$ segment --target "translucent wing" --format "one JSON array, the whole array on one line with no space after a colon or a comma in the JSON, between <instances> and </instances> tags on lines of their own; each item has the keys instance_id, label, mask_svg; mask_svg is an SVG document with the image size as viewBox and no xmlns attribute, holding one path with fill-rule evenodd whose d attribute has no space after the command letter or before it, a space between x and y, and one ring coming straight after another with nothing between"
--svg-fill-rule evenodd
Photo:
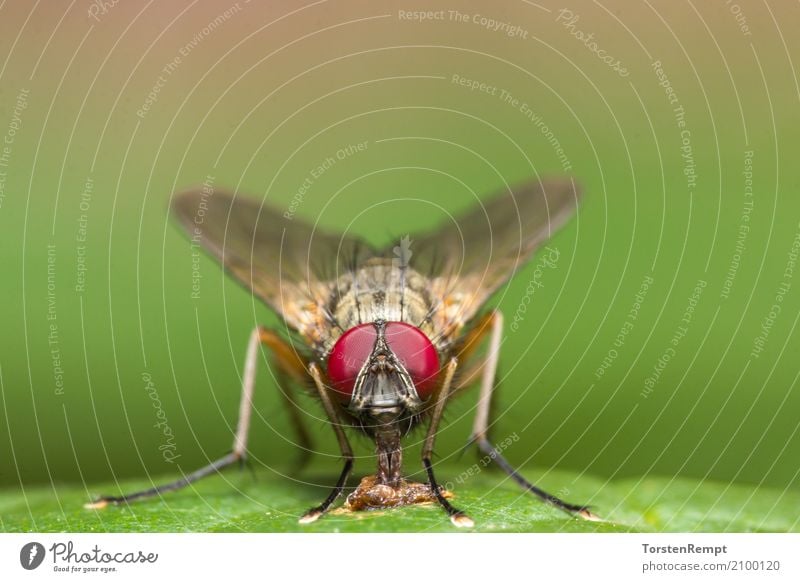
<instances>
[{"instance_id":1,"label":"translucent wing","mask_svg":"<svg viewBox=\"0 0 800 582\"><path fill-rule=\"evenodd\" d=\"M431 291L435 304L431 315L433 326L440 331L445 342L473 317L494 292L516 272L517 268L530 259L535 250L551 237L574 213L580 198L580 189L572 179L550 179L523 184L498 193L476 208L435 232L415 238L408 262L411 268L431 278Z\"/></svg>"},{"instance_id":2,"label":"translucent wing","mask_svg":"<svg viewBox=\"0 0 800 582\"><path fill-rule=\"evenodd\" d=\"M222 191L197 188L178 194L173 198L172 211L193 242L198 242L221 262L229 273L279 314L312 345L322 344L326 338L321 336L330 325L326 306L338 276L351 270L374 253L362 240L353 237L328 233L257 200Z\"/></svg>"}]
</instances>

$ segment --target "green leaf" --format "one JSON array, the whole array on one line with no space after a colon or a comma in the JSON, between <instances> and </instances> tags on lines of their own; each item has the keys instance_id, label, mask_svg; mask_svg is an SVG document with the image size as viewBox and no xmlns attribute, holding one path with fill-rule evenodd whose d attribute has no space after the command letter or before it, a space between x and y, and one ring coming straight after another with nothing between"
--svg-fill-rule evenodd
<instances>
[{"instance_id":1,"label":"green leaf","mask_svg":"<svg viewBox=\"0 0 800 582\"><path fill-rule=\"evenodd\" d=\"M0 530L10 532L457 532L438 505L426 505L357 513L338 510L305 527L296 523L300 514L326 497L336 473L303 475L293 478L263 469L253 475L235 470L197 482L192 488L124 506L109 506L103 509L85 509L82 505L99 494L118 494L152 486L152 482L140 480L86 487L73 485L39 486L0 492ZM724 483L656 477L610 481L562 471L524 472L541 486L573 503L588 503L604 521L591 522L572 517L537 500L499 471L485 470L458 483L459 467L436 467L443 481L453 478L454 505L469 514L477 524L471 531L542 532L644 532L677 531L739 532L762 531L800 531L800 523L793 508L800 506L800 493ZM354 486L358 480L352 477L349 485Z\"/></svg>"}]
</instances>

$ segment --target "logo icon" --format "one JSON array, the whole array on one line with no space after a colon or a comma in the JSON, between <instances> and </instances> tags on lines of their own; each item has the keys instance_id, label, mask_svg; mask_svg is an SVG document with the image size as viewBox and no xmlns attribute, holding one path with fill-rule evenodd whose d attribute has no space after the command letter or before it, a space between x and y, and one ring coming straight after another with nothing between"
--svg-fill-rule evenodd
<instances>
[{"instance_id":1,"label":"logo icon","mask_svg":"<svg viewBox=\"0 0 800 582\"><path fill-rule=\"evenodd\" d=\"M37 542L29 542L23 546L20 552L20 562L23 568L27 570L32 570L41 565L45 557L45 549L43 545Z\"/></svg>"}]
</instances>

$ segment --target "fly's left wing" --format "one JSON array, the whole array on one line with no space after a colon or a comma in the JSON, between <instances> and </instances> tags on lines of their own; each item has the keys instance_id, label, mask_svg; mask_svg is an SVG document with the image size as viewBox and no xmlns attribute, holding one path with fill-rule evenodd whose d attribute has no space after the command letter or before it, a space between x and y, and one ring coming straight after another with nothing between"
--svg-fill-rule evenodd
<instances>
[{"instance_id":1,"label":"fly's left wing","mask_svg":"<svg viewBox=\"0 0 800 582\"><path fill-rule=\"evenodd\" d=\"M204 248L217 258L231 275L274 310L312 346L324 344L324 334L331 322L326 306L335 289L336 279L373 255L373 250L362 240L351 236L329 233L257 200L224 191L197 188L180 193L173 198L172 211L191 239L200 242Z\"/></svg>"},{"instance_id":2,"label":"fly's left wing","mask_svg":"<svg viewBox=\"0 0 800 582\"><path fill-rule=\"evenodd\" d=\"M416 237L408 265L417 272L430 277L432 297L435 303L431 314L433 327L442 334L437 340L445 344L459 331L462 325L471 319L498 288L505 282L575 213L581 194L579 186L569 177L528 182L499 192L472 210L439 229L426 235Z\"/></svg>"}]
</instances>

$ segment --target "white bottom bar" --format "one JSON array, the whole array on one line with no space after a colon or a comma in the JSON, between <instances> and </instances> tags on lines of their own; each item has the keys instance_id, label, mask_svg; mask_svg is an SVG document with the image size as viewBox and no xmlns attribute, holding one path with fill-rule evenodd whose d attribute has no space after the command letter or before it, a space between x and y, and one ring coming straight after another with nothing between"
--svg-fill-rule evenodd
<instances>
[{"instance_id":1,"label":"white bottom bar","mask_svg":"<svg viewBox=\"0 0 800 582\"><path fill-rule=\"evenodd\" d=\"M375 580L380 582L426 580L438 575L449 580L483 580L495 582L506 576L510 582L542 580L712 580L723 579L768 581L799 580L800 534L68 534L0 534L0 580L63 579L148 580L234 580L279 580L318 577L319 582Z\"/></svg>"}]
</instances>

